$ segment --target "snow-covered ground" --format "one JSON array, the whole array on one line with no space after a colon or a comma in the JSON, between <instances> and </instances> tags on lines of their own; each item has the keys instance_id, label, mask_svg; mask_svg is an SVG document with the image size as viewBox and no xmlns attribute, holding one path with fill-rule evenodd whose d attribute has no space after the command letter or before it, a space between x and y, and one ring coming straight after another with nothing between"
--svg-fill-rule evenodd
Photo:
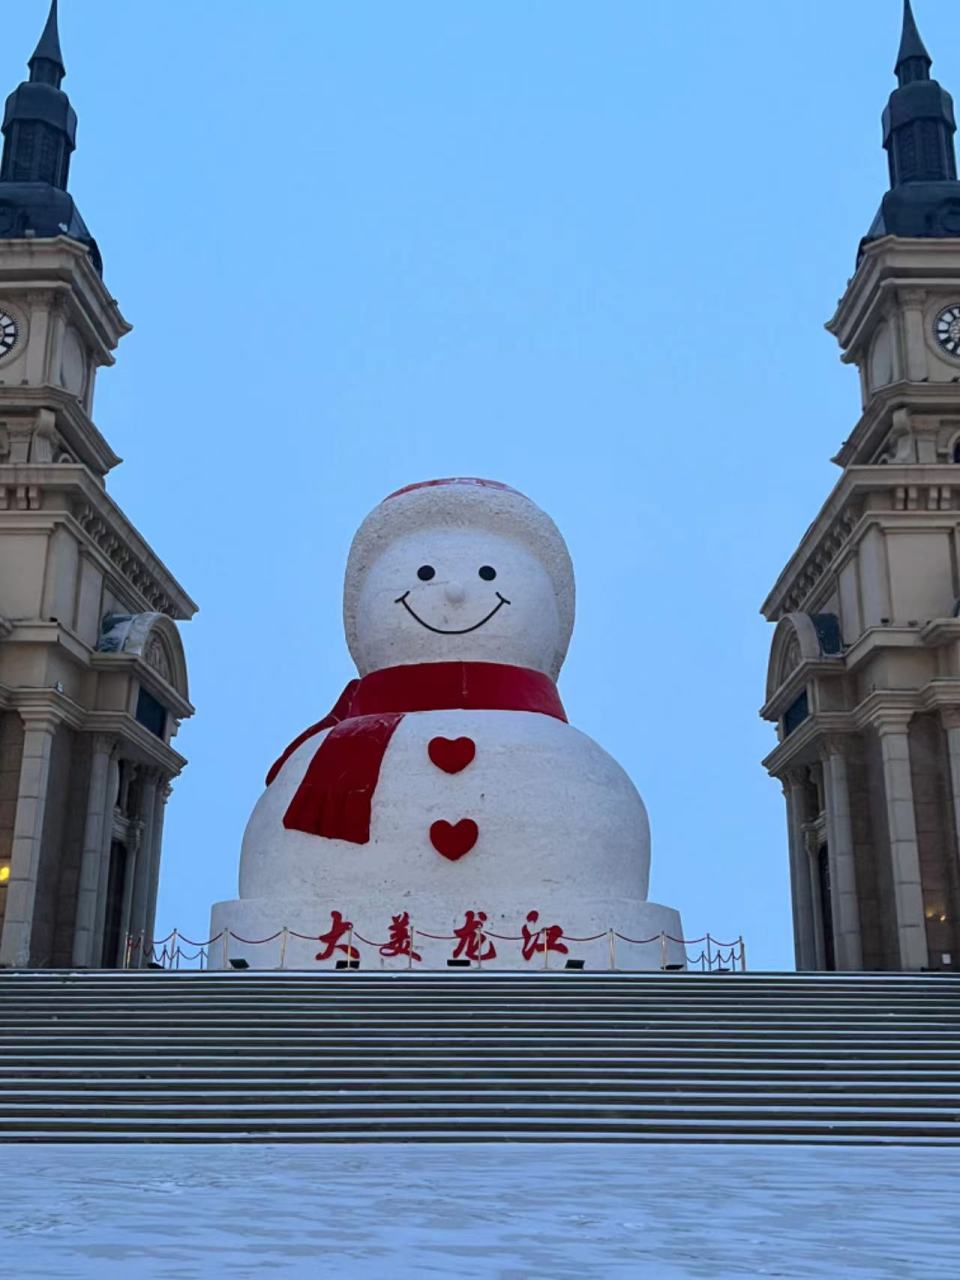
<instances>
[{"instance_id":1,"label":"snow-covered ground","mask_svg":"<svg viewBox=\"0 0 960 1280\"><path fill-rule=\"evenodd\" d=\"M8 1146L0 1149L0 1274L13 1280L88 1277L179 1280L262 1277L344 1277L348 1280L391 1280L406 1276L555 1280L571 1277L647 1277L651 1280L769 1276L831 1280L960 1276L960 1149L497 1145L246 1146Z\"/></svg>"}]
</instances>

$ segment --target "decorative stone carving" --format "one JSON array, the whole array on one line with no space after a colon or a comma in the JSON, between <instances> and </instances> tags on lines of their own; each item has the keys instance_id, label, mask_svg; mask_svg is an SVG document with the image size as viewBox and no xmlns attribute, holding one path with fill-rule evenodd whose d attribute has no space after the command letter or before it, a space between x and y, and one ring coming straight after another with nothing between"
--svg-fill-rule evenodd
<instances>
[{"instance_id":1,"label":"decorative stone carving","mask_svg":"<svg viewBox=\"0 0 960 1280\"><path fill-rule=\"evenodd\" d=\"M162 641L156 636L151 636L144 649L143 655L144 661L158 673L167 683L171 683L171 675L169 659Z\"/></svg>"},{"instance_id":2,"label":"decorative stone carving","mask_svg":"<svg viewBox=\"0 0 960 1280\"><path fill-rule=\"evenodd\" d=\"M186 667L178 632L174 623L159 611L137 614L106 614L102 620L100 637L96 649L101 653L122 653L139 658L182 696L187 698Z\"/></svg>"},{"instance_id":3,"label":"decorative stone carving","mask_svg":"<svg viewBox=\"0 0 960 1280\"><path fill-rule=\"evenodd\" d=\"M147 569L116 536L99 514L91 506L83 504L74 512L78 523L91 540L111 561L117 569L157 611L171 617L176 617L177 611L175 604L159 585Z\"/></svg>"},{"instance_id":4,"label":"decorative stone carving","mask_svg":"<svg viewBox=\"0 0 960 1280\"><path fill-rule=\"evenodd\" d=\"M811 554L783 601L784 613L795 613L801 610L805 601L846 543L861 514L861 503L853 501L847 504Z\"/></svg>"}]
</instances>

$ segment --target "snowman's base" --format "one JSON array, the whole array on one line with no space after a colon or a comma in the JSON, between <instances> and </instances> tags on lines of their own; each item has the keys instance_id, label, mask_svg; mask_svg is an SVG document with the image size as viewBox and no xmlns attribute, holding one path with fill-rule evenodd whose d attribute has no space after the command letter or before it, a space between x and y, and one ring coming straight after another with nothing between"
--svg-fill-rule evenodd
<instances>
[{"instance_id":1,"label":"snowman's base","mask_svg":"<svg viewBox=\"0 0 960 1280\"><path fill-rule=\"evenodd\" d=\"M378 907L338 905L343 920L353 921L353 931L331 932L332 906L292 898L225 900L212 908L208 968L224 969L237 960L254 969L329 969L358 967L363 970L461 970L465 948L450 966L461 940L453 932L464 925L465 911L452 912L449 903L421 901L399 904L395 913L407 912L416 934L414 950L420 958L413 962L402 945L390 945L391 913ZM615 899L580 900L574 908L561 912L541 908L537 922L525 925L532 934L541 929L540 944L549 926L560 924L564 935L556 940L566 950L525 947L530 958L525 960L522 930L527 912L511 907L486 907L483 953L482 969L533 971L571 966L591 970L644 971L686 967L681 920L677 910L646 901ZM323 959L318 958L334 944L334 949ZM446 937L425 937L425 932Z\"/></svg>"}]
</instances>

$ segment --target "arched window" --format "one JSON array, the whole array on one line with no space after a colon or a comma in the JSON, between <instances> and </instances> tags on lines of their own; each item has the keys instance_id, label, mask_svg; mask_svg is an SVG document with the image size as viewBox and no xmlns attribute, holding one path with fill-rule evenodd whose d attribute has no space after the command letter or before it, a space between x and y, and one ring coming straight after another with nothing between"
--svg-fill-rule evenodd
<instances>
[{"instance_id":1,"label":"arched window","mask_svg":"<svg viewBox=\"0 0 960 1280\"><path fill-rule=\"evenodd\" d=\"M960 464L960 437L958 437L953 446L952 455L952 461L956 464Z\"/></svg>"}]
</instances>

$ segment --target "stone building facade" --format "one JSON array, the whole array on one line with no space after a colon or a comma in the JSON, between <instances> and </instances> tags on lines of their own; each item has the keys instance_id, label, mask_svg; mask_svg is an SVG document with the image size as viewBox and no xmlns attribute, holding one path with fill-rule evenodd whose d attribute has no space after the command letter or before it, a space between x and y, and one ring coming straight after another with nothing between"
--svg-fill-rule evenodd
<instances>
[{"instance_id":1,"label":"stone building facade","mask_svg":"<svg viewBox=\"0 0 960 1280\"><path fill-rule=\"evenodd\" d=\"M908 1L896 72L899 84L883 117L891 187L860 250L856 271L828 328L860 375L863 414L834 459L843 473L761 608L775 625L762 715L777 726L779 744L763 763L782 785L786 800L797 965L804 969L960 970L960 387L960 184L955 171L953 101L935 80Z\"/></svg>"},{"instance_id":2,"label":"stone building facade","mask_svg":"<svg viewBox=\"0 0 960 1280\"><path fill-rule=\"evenodd\" d=\"M120 461L92 421L96 370L113 363L113 351L129 327L103 281L100 253L66 188L77 120L60 86L64 72L54 2L26 81L7 100L0 184L0 966L112 966L122 963L127 934L153 933L164 811L172 780L186 763L171 745L180 720L191 714L183 649L175 621L191 618L196 606L106 492L105 475Z\"/></svg>"}]
</instances>

